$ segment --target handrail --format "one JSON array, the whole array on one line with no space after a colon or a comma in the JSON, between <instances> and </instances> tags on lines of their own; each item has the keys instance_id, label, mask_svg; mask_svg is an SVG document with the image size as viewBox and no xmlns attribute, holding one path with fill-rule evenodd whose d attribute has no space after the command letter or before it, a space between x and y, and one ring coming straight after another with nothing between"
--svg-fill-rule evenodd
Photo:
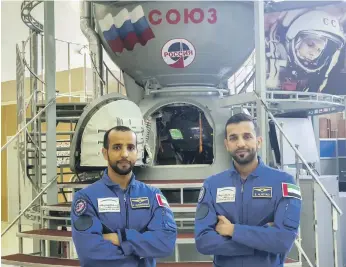
<instances>
[{"instance_id":1,"label":"handrail","mask_svg":"<svg viewBox=\"0 0 346 267\"><path fill-rule=\"evenodd\" d=\"M39 111L31 120L16 133L2 148L1 146L1 151L2 151L6 148L18 137L21 132L28 128L29 125L39 116L45 111L48 106L49 106L59 97L74 97L78 98L81 96L76 96L68 94L57 94L55 98L51 99L44 108Z\"/></svg>"},{"instance_id":2,"label":"handrail","mask_svg":"<svg viewBox=\"0 0 346 267\"><path fill-rule=\"evenodd\" d=\"M2 151L6 148L18 137L20 133L26 129L36 118L42 114L45 109L53 103L56 99L57 98L54 98L50 100L47 105L34 116L31 120L16 133L2 148L1 146L1 151Z\"/></svg>"},{"instance_id":3,"label":"handrail","mask_svg":"<svg viewBox=\"0 0 346 267\"><path fill-rule=\"evenodd\" d=\"M11 223L6 229L2 232L1 237L14 225L17 221L31 206L49 187L50 186L56 181L59 176L58 175L53 178L41 191L28 205L24 210L20 212L20 213Z\"/></svg>"},{"instance_id":4,"label":"handrail","mask_svg":"<svg viewBox=\"0 0 346 267\"><path fill-rule=\"evenodd\" d=\"M110 69L106 63L104 62L103 61L104 66L105 66L107 71L109 71L109 72L114 79L121 85L124 86L124 85L114 74Z\"/></svg>"},{"instance_id":5,"label":"handrail","mask_svg":"<svg viewBox=\"0 0 346 267\"><path fill-rule=\"evenodd\" d=\"M340 208L332 198L329 194L312 169L303 157L299 150L294 146L278 122L270 111L267 105L263 100L258 94L255 90L254 93L257 98L261 103L268 114L278 129L285 138L286 140L299 158L306 167L310 174L313 178L316 183L318 184L325 195L331 203L333 207L337 210L337 211L341 216L343 214L341 209Z\"/></svg>"}]
</instances>

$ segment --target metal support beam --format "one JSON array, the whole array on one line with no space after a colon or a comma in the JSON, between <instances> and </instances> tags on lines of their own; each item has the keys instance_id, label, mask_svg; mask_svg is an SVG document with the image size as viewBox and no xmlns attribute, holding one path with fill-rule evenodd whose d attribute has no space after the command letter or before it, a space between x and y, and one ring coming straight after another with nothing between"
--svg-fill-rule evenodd
<instances>
[{"instance_id":1,"label":"metal support beam","mask_svg":"<svg viewBox=\"0 0 346 267\"><path fill-rule=\"evenodd\" d=\"M254 1L255 8L254 9L254 14L255 18L254 22L255 34L255 48L256 68L255 89L257 93L264 102L266 102L266 85L265 80L266 76L265 69L265 44L264 21L264 1ZM260 129L260 132L263 139L263 144L259 152L264 162L268 163L267 156L268 137L268 133L267 129L268 121L266 113L264 108L262 105L260 100L256 101L257 118L257 122Z\"/></svg>"},{"instance_id":2,"label":"metal support beam","mask_svg":"<svg viewBox=\"0 0 346 267\"><path fill-rule=\"evenodd\" d=\"M55 30L55 22L54 1L44 1L44 39L45 57L44 55L45 73L46 105L53 99L56 97L56 53ZM56 102L54 101L47 107L46 112L46 175L47 183L50 183L57 175L57 161L56 138ZM57 204L58 200L58 191L56 179L55 179L51 186L47 190L47 205ZM57 256L57 243L47 241L48 243L47 256ZM54 222L50 221L48 225L49 228L53 229L57 226Z\"/></svg>"},{"instance_id":3,"label":"metal support beam","mask_svg":"<svg viewBox=\"0 0 346 267\"><path fill-rule=\"evenodd\" d=\"M312 116L311 118L313 126L314 134L315 139L317 148L318 156L318 162L315 163L315 168L321 176L320 160L320 145L319 124L319 117L317 116Z\"/></svg>"},{"instance_id":4,"label":"metal support beam","mask_svg":"<svg viewBox=\"0 0 346 267\"><path fill-rule=\"evenodd\" d=\"M45 54L45 66L46 98L46 104L56 97L56 58L55 35L54 1L44 1L44 32ZM47 183L48 183L57 176L57 167L56 162L57 162L56 139L56 101L47 108L46 113L47 134L46 135L46 163ZM58 200L58 193L57 184L53 185L47 189L47 205L56 204Z\"/></svg>"},{"instance_id":5,"label":"metal support beam","mask_svg":"<svg viewBox=\"0 0 346 267\"><path fill-rule=\"evenodd\" d=\"M255 94L252 92L248 92L246 93L236 94L228 97L224 97L224 98L218 100L219 103L222 108L231 108L232 106L239 105L248 104L256 102L257 98Z\"/></svg>"}]
</instances>

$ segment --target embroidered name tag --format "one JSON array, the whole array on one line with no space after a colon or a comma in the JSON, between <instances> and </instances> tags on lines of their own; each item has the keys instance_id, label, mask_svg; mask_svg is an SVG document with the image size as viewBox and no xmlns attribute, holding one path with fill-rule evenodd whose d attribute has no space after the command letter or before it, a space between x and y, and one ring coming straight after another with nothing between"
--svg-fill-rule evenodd
<instances>
[{"instance_id":1,"label":"embroidered name tag","mask_svg":"<svg viewBox=\"0 0 346 267\"><path fill-rule=\"evenodd\" d=\"M150 205L148 197L141 197L137 198L130 198L131 206L132 210L133 209L150 208Z\"/></svg>"},{"instance_id":2,"label":"embroidered name tag","mask_svg":"<svg viewBox=\"0 0 346 267\"><path fill-rule=\"evenodd\" d=\"M119 198L98 198L98 209L99 213L112 212L120 212L120 207Z\"/></svg>"},{"instance_id":3,"label":"embroidered name tag","mask_svg":"<svg viewBox=\"0 0 346 267\"><path fill-rule=\"evenodd\" d=\"M236 190L236 188L234 187L224 187L222 188L217 188L217 190L216 203L231 202L235 202Z\"/></svg>"},{"instance_id":4,"label":"embroidered name tag","mask_svg":"<svg viewBox=\"0 0 346 267\"><path fill-rule=\"evenodd\" d=\"M272 187L253 187L252 196L254 198L272 198Z\"/></svg>"}]
</instances>

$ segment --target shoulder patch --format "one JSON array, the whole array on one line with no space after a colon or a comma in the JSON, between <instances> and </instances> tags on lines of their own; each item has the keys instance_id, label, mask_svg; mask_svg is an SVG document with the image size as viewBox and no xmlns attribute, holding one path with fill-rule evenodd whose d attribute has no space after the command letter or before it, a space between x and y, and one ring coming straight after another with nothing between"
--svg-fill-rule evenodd
<instances>
[{"instance_id":1,"label":"shoulder patch","mask_svg":"<svg viewBox=\"0 0 346 267\"><path fill-rule=\"evenodd\" d=\"M170 207L167 200L164 196L163 194L158 194L157 192L156 197L156 199L159 206L163 207L167 207L170 208Z\"/></svg>"},{"instance_id":2,"label":"shoulder patch","mask_svg":"<svg viewBox=\"0 0 346 267\"><path fill-rule=\"evenodd\" d=\"M85 231L89 229L93 224L93 221L91 217L83 215L84 216L80 216L74 223L74 226L77 231Z\"/></svg>"},{"instance_id":3,"label":"shoulder patch","mask_svg":"<svg viewBox=\"0 0 346 267\"><path fill-rule=\"evenodd\" d=\"M196 214L196 216L195 214L197 220L201 220L205 218L208 214L209 212L209 208L207 204L201 204L197 209Z\"/></svg>"},{"instance_id":4,"label":"shoulder patch","mask_svg":"<svg viewBox=\"0 0 346 267\"><path fill-rule=\"evenodd\" d=\"M81 198L77 200L76 201L73 208L74 213L78 216L80 216L84 214L86 212L87 208L87 202L82 198Z\"/></svg>"},{"instance_id":5,"label":"shoulder patch","mask_svg":"<svg viewBox=\"0 0 346 267\"><path fill-rule=\"evenodd\" d=\"M282 193L283 197L290 197L294 198L301 199L301 196L300 187L294 184L288 183L282 183Z\"/></svg>"},{"instance_id":6,"label":"shoulder patch","mask_svg":"<svg viewBox=\"0 0 346 267\"><path fill-rule=\"evenodd\" d=\"M204 198L206 191L204 186L202 186L202 188L200 190L198 198L198 203L202 201Z\"/></svg>"}]
</instances>

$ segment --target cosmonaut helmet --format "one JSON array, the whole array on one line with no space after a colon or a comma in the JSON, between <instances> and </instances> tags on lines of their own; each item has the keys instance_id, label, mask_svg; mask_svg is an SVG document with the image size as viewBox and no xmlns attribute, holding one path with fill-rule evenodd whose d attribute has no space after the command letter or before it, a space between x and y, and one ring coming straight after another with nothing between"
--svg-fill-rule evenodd
<instances>
[{"instance_id":1,"label":"cosmonaut helmet","mask_svg":"<svg viewBox=\"0 0 346 267\"><path fill-rule=\"evenodd\" d=\"M288 54L291 61L308 73L312 73L318 71L331 62L331 60L336 52L344 46L345 42L345 38L342 27L337 18L323 11L317 10L309 11L294 18L290 23L285 22L288 27L286 35L286 42Z\"/></svg>"}]
</instances>

